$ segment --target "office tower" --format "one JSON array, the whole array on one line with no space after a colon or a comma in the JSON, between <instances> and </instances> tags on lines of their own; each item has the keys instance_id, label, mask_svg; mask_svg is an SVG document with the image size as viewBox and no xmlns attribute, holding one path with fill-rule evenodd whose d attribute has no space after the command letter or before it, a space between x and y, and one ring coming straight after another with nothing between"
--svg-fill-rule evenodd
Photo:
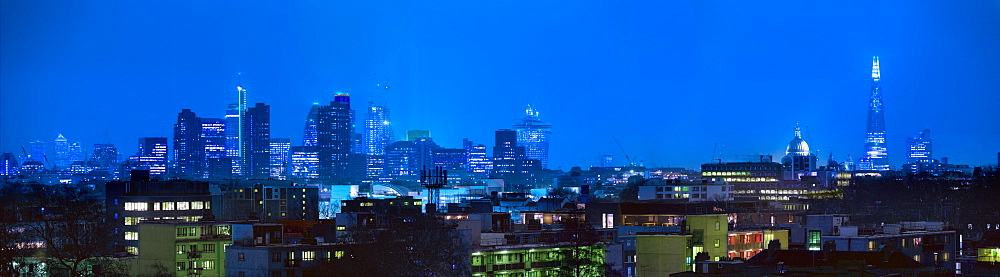
<instances>
[{"instance_id":1,"label":"office tower","mask_svg":"<svg viewBox=\"0 0 1000 277\"><path fill-rule=\"evenodd\" d=\"M386 150L386 165L387 175L395 179L415 180L418 179L422 169L427 168L434 168L433 151L440 148L437 144L433 142L430 138L423 137L412 141L401 141L395 142L389 145Z\"/></svg>"},{"instance_id":2,"label":"office tower","mask_svg":"<svg viewBox=\"0 0 1000 277\"><path fill-rule=\"evenodd\" d=\"M75 142L68 145L68 156L70 161L73 162L79 161L83 161L85 160L83 154L82 144L79 142Z\"/></svg>"},{"instance_id":3,"label":"office tower","mask_svg":"<svg viewBox=\"0 0 1000 277\"><path fill-rule=\"evenodd\" d=\"M44 142L40 141L29 142L28 151L28 155L25 160L36 161L44 163L47 163L45 153L45 146Z\"/></svg>"},{"instance_id":4,"label":"office tower","mask_svg":"<svg viewBox=\"0 0 1000 277\"><path fill-rule=\"evenodd\" d=\"M449 171L455 172L460 170L464 171L468 162L466 151L465 149L438 148L432 151L433 166L442 168Z\"/></svg>"},{"instance_id":5,"label":"office tower","mask_svg":"<svg viewBox=\"0 0 1000 277\"><path fill-rule=\"evenodd\" d=\"M867 122L867 128L865 144L865 156L859 160L859 169L864 170L869 170L884 171L889 170L889 163L887 153L887 148L885 128L885 119L880 81L880 76L879 61L877 56L873 57L871 91Z\"/></svg>"},{"instance_id":6,"label":"office tower","mask_svg":"<svg viewBox=\"0 0 1000 277\"><path fill-rule=\"evenodd\" d=\"M463 146L466 152L466 171L480 175L487 175L493 168L493 163L487 154L486 146L482 144L476 144L466 138L467 139L463 139Z\"/></svg>"},{"instance_id":7,"label":"office tower","mask_svg":"<svg viewBox=\"0 0 1000 277\"><path fill-rule=\"evenodd\" d=\"M318 103L314 103L309 112L306 121L304 131L303 141L302 145L308 147L318 146L318 132L317 128L318 116L321 105Z\"/></svg>"},{"instance_id":8,"label":"office tower","mask_svg":"<svg viewBox=\"0 0 1000 277\"><path fill-rule=\"evenodd\" d=\"M347 182L349 160L353 130L352 114L350 108L350 97L348 93L338 92L330 104L319 108L317 115L317 131L319 166L319 177L337 182Z\"/></svg>"},{"instance_id":9,"label":"office tower","mask_svg":"<svg viewBox=\"0 0 1000 277\"><path fill-rule=\"evenodd\" d=\"M14 154L9 152L4 153L0 154L0 176L14 176L19 174L19 170L18 170L20 166Z\"/></svg>"},{"instance_id":10,"label":"office tower","mask_svg":"<svg viewBox=\"0 0 1000 277\"><path fill-rule=\"evenodd\" d=\"M118 158L119 154L116 147L112 144L94 144L94 148L93 153L91 159L97 162L100 168L105 169L116 168L118 165Z\"/></svg>"},{"instance_id":11,"label":"office tower","mask_svg":"<svg viewBox=\"0 0 1000 277\"><path fill-rule=\"evenodd\" d=\"M933 175L939 175L945 171L945 165L932 157L932 143L929 129L925 129L917 134L915 137L907 138L907 158L906 162L903 166L904 171L908 174L919 174L923 173Z\"/></svg>"},{"instance_id":12,"label":"office tower","mask_svg":"<svg viewBox=\"0 0 1000 277\"><path fill-rule=\"evenodd\" d=\"M220 179L231 178L233 174L233 164L232 159L227 154L227 134L228 132L226 119L214 118L201 118L201 127L200 138L204 153L204 169L201 178Z\"/></svg>"},{"instance_id":13,"label":"office tower","mask_svg":"<svg viewBox=\"0 0 1000 277\"><path fill-rule=\"evenodd\" d=\"M540 161L542 168L547 168L548 164L549 140L551 133L551 125L540 120L538 111L529 106L526 112L526 116L512 127L517 131L517 137L518 145L525 148L525 155L527 159L534 159Z\"/></svg>"},{"instance_id":14,"label":"office tower","mask_svg":"<svg viewBox=\"0 0 1000 277\"><path fill-rule=\"evenodd\" d=\"M237 176L241 176L241 166L242 160L240 157L240 127L241 123L240 118L241 113L239 104L230 104L227 109L225 118L226 126L226 155L232 160L232 175Z\"/></svg>"},{"instance_id":15,"label":"office tower","mask_svg":"<svg viewBox=\"0 0 1000 277\"><path fill-rule=\"evenodd\" d=\"M270 112L270 106L263 103L256 103L256 105L247 109L241 116L241 147L240 145L243 168L242 170L243 176L252 179L266 179L270 177Z\"/></svg>"},{"instance_id":16,"label":"office tower","mask_svg":"<svg viewBox=\"0 0 1000 277\"><path fill-rule=\"evenodd\" d=\"M493 174L497 177L505 179L506 189L513 189L515 190L527 188L523 186L533 185L535 179L535 175L541 168L541 164L539 160L526 158L524 147L519 146L517 141L518 135L517 131L506 129L495 131L495 145L493 149Z\"/></svg>"},{"instance_id":17,"label":"office tower","mask_svg":"<svg viewBox=\"0 0 1000 277\"><path fill-rule=\"evenodd\" d=\"M293 146L291 149L291 168L290 177L298 179L314 179L319 178L319 158L318 147L314 146Z\"/></svg>"},{"instance_id":18,"label":"office tower","mask_svg":"<svg viewBox=\"0 0 1000 277\"><path fill-rule=\"evenodd\" d=\"M61 169L65 168L72 162L69 157L69 144L67 139L60 133L54 141L55 160L54 162L57 167Z\"/></svg>"},{"instance_id":19,"label":"office tower","mask_svg":"<svg viewBox=\"0 0 1000 277\"><path fill-rule=\"evenodd\" d=\"M289 138L272 138L270 144L270 162L271 166L270 171L270 177L279 180L285 180L288 176L288 169L290 165L291 155L291 143Z\"/></svg>"},{"instance_id":20,"label":"office tower","mask_svg":"<svg viewBox=\"0 0 1000 277\"><path fill-rule=\"evenodd\" d=\"M173 169L172 173L190 178L201 178L204 174L204 167L206 163L205 156L205 150L201 136L202 132L201 119L193 112L189 109L184 109L177 115L177 121L174 125L173 142Z\"/></svg>"},{"instance_id":21,"label":"office tower","mask_svg":"<svg viewBox=\"0 0 1000 277\"><path fill-rule=\"evenodd\" d=\"M916 137L907 138L907 164L914 164L922 162L929 162L932 158L932 142L930 136L930 129L926 129L918 133Z\"/></svg>"},{"instance_id":22,"label":"office tower","mask_svg":"<svg viewBox=\"0 0 1000 277\"><path fill-rule=\"evenodd\" d=\"M407 141L414 141L420 138L430 138L431 134L429 130L408 130L407 133Z\"/></svg>"},{"instance_id":23,"label":"office tower","mask_svg":"<svg viewBox=\"0 0 1000 277\"><path fill-rule=\"evenodd\" d=\"M385 106L379 106L369 101L369 107L365 124L364 142L365 154L372 155L384 155L387 146L394 141L394 135L391 127L390 118L390 111Z\"/></svg>"},{"instance_id":24,"label":"office tower","mask_svg":"<svg viewBox=\"0 0 1000 277\"><path fill-rule=\"evenodd\" d=\"M791 171L792 173L803 174L807 172L816 170L817 157L813 154L810 151L808 143L801 137L801 132L799 126L796 125L793 139L791 140L786 148L786 154L782 159L782 163L786 171Z\"/></svg>"},{"instance_id":25,"label":"office tower","mask_svg":"<svg viewBox=\"0 0 1000 277\"><path fill-rule=\"evenodd\" d=\"M128 169L134 169L149 170L151 175L162 175L166 173L167 168L168 140L166 137L143 137L138 139L139 150L135 156L130 157Z\"/></svg>"}]
</instances>

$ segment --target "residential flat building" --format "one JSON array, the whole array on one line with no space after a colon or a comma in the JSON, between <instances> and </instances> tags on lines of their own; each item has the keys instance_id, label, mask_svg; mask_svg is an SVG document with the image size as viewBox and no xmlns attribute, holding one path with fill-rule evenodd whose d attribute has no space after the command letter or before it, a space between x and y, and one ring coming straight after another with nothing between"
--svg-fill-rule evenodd
<instances>
[{"instance_id":1,"label":"residential flat building","mask_svg":"<svg viewBox=\"0 0 1000 277\"><path fill-rule=\"evenodd\" d=\"M231 224L219 222L187 222L176 220L160 220L140 223L138 235L144 238L139 242L138 272L144 275L150 275L160 273L157 268L165 267L170 275L181 276L214 276L218 277L227 276L226 269L226 247L233 242Z\"/></svg>"},{"instance_id":2,"label":"residential flat building","mask_svg":"<svg viewBox=\"0 0 1000 277\"><path fill-rule=\"evenodd\" d=\"M105 186L105 208L116 229L118 236L116 243L122 247L128 252L134 254L139 251L139 245L138 224L143 221L166 220L182 220L190 222L195 222L212 215L212 199L207 182L178 180L160 181L149 180L149 171L137 170L130 174L131 179L127 181L108 181Z\"/></svg>"}]
</instances>

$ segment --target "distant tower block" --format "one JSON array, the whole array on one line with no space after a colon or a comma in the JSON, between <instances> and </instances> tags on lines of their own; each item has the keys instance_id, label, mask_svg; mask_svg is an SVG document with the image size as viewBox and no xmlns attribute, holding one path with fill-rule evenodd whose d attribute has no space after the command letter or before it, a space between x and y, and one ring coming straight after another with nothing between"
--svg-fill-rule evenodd
<instances>
[{"instance_id":1,"label":"distant tower block","mask_svg":"<svg viewBox=\"0 0 1000 277\"><path fill-rule=\"evenodd\" d=\"M867 170L884 171L889 170L889 164L887 152L886 134L885 127L885 119L880 82L880 72L878 56L874 56L872 64L872 79L870 97L870 102L868 112L864 157L859 160L859 170Z\"/></svg>"}]
</instances>

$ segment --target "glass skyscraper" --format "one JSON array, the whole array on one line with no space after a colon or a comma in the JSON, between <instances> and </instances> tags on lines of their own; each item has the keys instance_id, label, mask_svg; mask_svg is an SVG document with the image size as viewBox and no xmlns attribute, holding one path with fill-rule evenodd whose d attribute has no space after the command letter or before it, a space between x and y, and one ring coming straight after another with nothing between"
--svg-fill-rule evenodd
<instances>
[{"instance_id":1,"label":"glass skyscraper","mask_svg":"<svg viewBox=\"0 0 1000 277\"><path fill-rule=\"evenodd\" d=\"M184 109L177 115L177 122L174 126L173 149L173 173L189 177L202 177L204 172L205 160L205 150L202 141L202 121L196 114L189 109Z\"/></svg>"},{"instance_id":2,"label":"glass skyscraper","mask_svg":"<svg viewBox=\"0 0 1000 277\"><path fill-rule=\"evenodd\" d=\"M317 112L317 141L319 164L319 177L336 182L343 182L348 180L348 162L351 151L353 130L352 113L350 107L350 95L339 91L329 105L321 106Z\"/></svg>"},{"instance_id":3,"label":"glass skyscraper","mask_svg":"<svg viewBox=\"0 0 1000 277\"><path fill-rule=\"evenodd\" d=\"M858 165L860 170L865 170L886 171L890 169L887 151L884 108L883 109L882 90L880 84L880 72L878 56L874 56L872 64L872 78L869 107L867 121L867 129L865 143L865 152Z\"/></svg>"},{"instance_id":4,"label":"glass skyscraper","mask_svg":"<svg viewBox=\"0 0 1000 277\"><path fill-rule=\"evenodd\" d=\"M386 176L385 167L386 160L385 153L386 149L395 139L390 120L390 110L384 106L376 105L370 101L365 122L364 141L364 152L366 159L365 163L366 167L366 177L370 179L375 179Z\"/></svg>"},{"instance_id":5,"label":"glass skyscraper","mask_svg":"<svg viewBox=\"0 0 1000 277\"><path fill-rule=\"evenodd\" d=\"M542 168L548 168L549 141L549 137L552 133L550 124L544 122L539 119L539 112L533 108L529 106L526 112L526 116L512 127L517 133L517 140L518 146L524 147L524 153L527 159L534 159L540 161Z\"/></svg>"},{"instance_id":6,"label":"glass skyscraper","mask_svg":"<svg viewBox=\"0 0 1000 277\"><path fill-rule=\"evenodd\" d=\"M241 144L241 156L243 160L243 176L250 179L266 179L270 177L271 166L270 149L270 106L263 103L256 103L256 105L247 109L241 116L241 132L240 136Z\"/></svg>"},{"instance_id":7,"label":"glass skyscraper","mask_svg":"<svg viewBox=\"0 0 1000 277\"><path fill-rule=\"evenodd\" d=\"M202 178L215 178L232 178L232 158L228 157L226 148L227 144L227 134L228 132L226 120L217 118L201 118L201 132L200 137L204 152L205 169Z\"/></svg>"},{"instance_id":8,"label":"glass skyscraper","mask_svg":"<svg viewBox=\"0 0 1000 277\"><path fill-rule=\"evenodd\" d=\"M241 176L241 165L242 161L240 157L240 117L241 113L239 104L230 104L227 109L225 119L226 126L225 129L226 135L225 146L226 155L231 161L232 175L237 176Z\"/></svg>"},{"instance_id":9,"label":"glass skyscraper","mask_svg":"<svg viewBox=\"0 0 1000 277\"><path fill-rule=\"evenodd\" d=\"M55 158L55 164L58 168L63 169L67 167L72 162L69 157L69 144L67 139L60 133L54 142Z\"/></svg>"},{"instance_id":10,"label":"glass skyscraper","mask_svg":"<svg viewBox=\"0 0 1000 277\"><path fill-rule=\"evenodd\" d=\"M285 180L288 176L288 168L290 167L291 153L291 143L289 138L272 138L270 144L270 162L271 166L270 177L280 180Z\"/></svg>"}]
</instances>

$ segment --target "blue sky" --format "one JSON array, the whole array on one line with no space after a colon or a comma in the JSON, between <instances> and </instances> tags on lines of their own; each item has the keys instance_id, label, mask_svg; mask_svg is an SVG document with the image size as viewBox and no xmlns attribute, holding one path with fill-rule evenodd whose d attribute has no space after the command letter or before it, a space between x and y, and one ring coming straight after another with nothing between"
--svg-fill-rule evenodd
<instances>
[{"instance_id":1,"label":"blue sky","mask_svg":"<svg viewBox=\"0 0 1000 277\"><path fill-rule=\"evenodd\" d=\"M786 2L704 1L590 1L586 2L482 1L327 1L282 3L247 1L157 1L123 2L1 0L0 15L0 151L20 152L20 146L31 140L51 141L60 133L87 146L105 141L106 133L127 155L135 151L137 136L170 136L178 111L188 107L202 117L222 117L227 104L235 101L236 72L240 72L251 101L268 103L272 110L272 136L301 140L303 123L311 103L331 101L336 91L350 92L354 108L362 111L368 101L384 102L391 110L397 136L402 137L407 129L427 129L441 146L458 147L464 137L491 146L493 130L510 127L530 103L554 126L550 164L563 168L597 165L600 154L612 154L625 163L612 137L618 137L626 151L648 165L695 167L711 159L714 145L727 161L744 154L773 154L780 158L797 122L804 126L810 144L824 158L832 152L837 160L862 154L872 55L880 56L891 163L897 166L904 161L904 139L930 127L936 157L949 157L951 162L975 165L995 163L1000 149L1000 50L1000 1L790 1ZM377 89L379 83L390 83L389 91Z\"/></svg>"}]
</instances>

